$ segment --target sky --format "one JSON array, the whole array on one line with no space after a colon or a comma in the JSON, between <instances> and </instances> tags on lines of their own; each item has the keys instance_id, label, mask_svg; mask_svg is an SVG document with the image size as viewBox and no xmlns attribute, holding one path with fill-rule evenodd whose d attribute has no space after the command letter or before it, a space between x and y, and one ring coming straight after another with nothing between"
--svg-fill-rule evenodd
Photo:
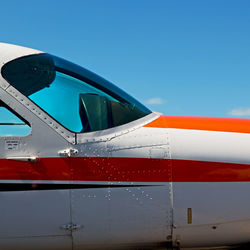
<instances>
[{"instance_id":1,"label":"sky","mask_svg":"<svg viewBox=\"0 0 250 250\"><path fill-rule=\"evenodd\" d=\"M0 31L0 41L38 49L64 58L80 65L100 75L120 87L152 110L168 115L201 116L232 117L250 117L250 0L244 0L75 0L14 0L10 1L1 0Z\"/></svg>"}]
</instances>

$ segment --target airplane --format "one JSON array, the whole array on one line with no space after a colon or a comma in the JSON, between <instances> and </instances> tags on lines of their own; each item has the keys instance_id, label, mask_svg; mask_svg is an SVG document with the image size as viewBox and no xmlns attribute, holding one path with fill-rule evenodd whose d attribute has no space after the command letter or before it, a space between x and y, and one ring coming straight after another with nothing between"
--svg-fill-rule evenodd
<instances>
[{"instance_id":1,"label":"airplane","mask_svg":"<svg viewBox=\"0 0 250 250\"><path fill-rule=\"evenodd\" d=\"M0 42L0 219L0 249L5 250L23 249L27 250L136 249L176 249L230 246L250 243L250 119L166 116L151 111L119 88L108 81L84 68L63 59L37 50Z\"/></svg>"}]
</instances>

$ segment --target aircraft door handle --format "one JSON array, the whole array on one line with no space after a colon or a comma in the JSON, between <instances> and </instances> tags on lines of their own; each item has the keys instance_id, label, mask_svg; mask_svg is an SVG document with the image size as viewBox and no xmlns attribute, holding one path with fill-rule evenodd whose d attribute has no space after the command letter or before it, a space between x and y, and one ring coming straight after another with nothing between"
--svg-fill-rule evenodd
<instances>
[{"instance_id":1,"label":"aircraft door handle","mask_svg":"<svg viewBox=\"0 0 250 250\"><path fill-rule=\"evenodd\" d=\"M69 157L74 156L78 154L78 150L73 148L69 148L67 149L66 149L58 151L58 155L60 156L64 156Z\"/></svg>"},{"instance_id":2,"label":"aircraft door handle","mask_svg":"<svg viewBox=\"0 0 250 250\"><path fill-rule=\"evenodd\" d=\"M8 157L5 159L10 160L18 161L29 162L37 162L37 157L35 156L19 156L17 157Z\"/></svg>"},{"instance_id":3,"label":"aircraft door handle","mask_svg":"<svg viewBox=\"0 0 250 250\"><path fill-rule=\"evenodd\" d=\"M75 231L79 230L83 228L83 226L79 224L70 223L68 224L63 225L62 224L61 229L72 232Z\"/></svg>"}]
</instances>

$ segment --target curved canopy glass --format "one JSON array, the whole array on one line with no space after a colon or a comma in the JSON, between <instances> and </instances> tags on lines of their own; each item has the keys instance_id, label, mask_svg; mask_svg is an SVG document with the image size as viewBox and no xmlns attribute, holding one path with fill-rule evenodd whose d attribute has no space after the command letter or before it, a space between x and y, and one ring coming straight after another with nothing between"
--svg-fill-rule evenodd
<instances>
[{"instance_id":1,"label":"curved canopy glass","mask_svg":"<svg viewBox=\"0 0 250 250\"><path fill-rule=\"evenodd\" d=\"M79 66L57 57L47 54L39 54L18 58L9 62L2 67L2 76L13 86L23 94L28 97L41 108L66 128L74 132L88 132L106 129L125 124L145 116L152 112L145 107L133 98L111 83L97 75Z\"/></svg>"}]
</instances>

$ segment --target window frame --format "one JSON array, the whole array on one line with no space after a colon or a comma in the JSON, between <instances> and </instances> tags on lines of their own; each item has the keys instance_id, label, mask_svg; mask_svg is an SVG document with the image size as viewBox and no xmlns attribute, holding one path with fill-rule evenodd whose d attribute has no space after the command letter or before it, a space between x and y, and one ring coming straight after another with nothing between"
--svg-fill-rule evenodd
<instances>
[{"instance_id":1,"label":"window frame","mask_svg":"<svg viewBox=\"0 0 250 250\"><path fill-rule=\"evenodd\" d=\"M28 121L24 118L18 113L8 105L2 100L0 98L0 107L4 107L5 108L14 115L18 118L25 123L25 125L29 126L30 130L28 134L24 135L1 135L0 133L0 138L13 137L23 137L21 138L29 136L32 132L32 127L29 121ZM1 123L0 126L2 125Z\"/></svg>"}]
</instances>

